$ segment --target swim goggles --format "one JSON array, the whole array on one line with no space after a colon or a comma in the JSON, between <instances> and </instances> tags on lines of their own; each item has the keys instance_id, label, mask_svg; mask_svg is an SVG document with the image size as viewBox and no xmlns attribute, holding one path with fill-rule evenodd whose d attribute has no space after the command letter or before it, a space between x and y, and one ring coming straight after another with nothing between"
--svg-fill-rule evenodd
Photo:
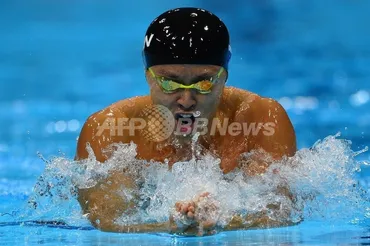
<instances>
[{"instance_id":1,"label":"swim goggles","mask_svg":"<svg viewBox=\"0 0 370 246\"><path fill-rule=\"evenodd\" d=\"M206 79L190 85L185 85L164 77L160 77L155 75L154 71L150 68L147 70L149 70L153 77L158 83L161 87L163 92L168 94L176 92L176 90L181 89L194 89L198 91L199 93L203 94L207 94L211 92L211 89L213 85L220 77L224 69L225 68L221 68L216 75L210 78L211 79Z\"/></svg>"}]
</instances>

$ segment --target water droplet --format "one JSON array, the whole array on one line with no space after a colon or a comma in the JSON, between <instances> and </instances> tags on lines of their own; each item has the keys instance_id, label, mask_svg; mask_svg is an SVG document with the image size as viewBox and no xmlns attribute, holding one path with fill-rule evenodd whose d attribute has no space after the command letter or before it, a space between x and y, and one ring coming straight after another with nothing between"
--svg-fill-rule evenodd
<instances>
[{"instance_id":1,"label":"water droplet","mask_svg":"<svg viewBox=\"0 0 370 246\"><path fill-rule=\"evenodd\" d=\"M201 112L199 111L197 111L193 113L194 118L195 117L199 117L201 114Z\"/></svg>"}]
</instances>

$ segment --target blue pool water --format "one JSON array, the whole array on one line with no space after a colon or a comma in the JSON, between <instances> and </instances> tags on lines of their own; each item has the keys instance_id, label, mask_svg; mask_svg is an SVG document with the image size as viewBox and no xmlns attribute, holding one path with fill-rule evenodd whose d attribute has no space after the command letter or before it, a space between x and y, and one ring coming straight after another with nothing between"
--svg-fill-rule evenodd
<instances>
[{"instance_id":1,"label":"blue pool water","mask_svg":"<svg viewBox=\"0 0 370 246\"><path fill-rule=\"evenodd\" d=\"M299 150L310 148L318 140L340 132L340 139L350 140L352 151L360 151L370 144L370 38L368 31L370 1L325 0L295 1L288 0L232 1L181 1L176 3L168 0L157 2L139 0L132 3L117 0L105 1L76 1L14 0L0 2L0 201L0 245L46 244L51 245L244 245L322 245L327 244L350 245L370 244L370 232L365 213L361 218L351 207L338 211L325 211L328 216L311 218L294 227L221 233L214 236L202 238L175 238L168 235L151 235L105 233L94 229L85 221L79 217L81 211L73 199L58 209L52 204L27 217L27 202L34 194L33 188L48 164L43 159L49 160L54 157L74 158L76 140L82 125L90 114L120 99L147 94L148 89L144 79L141 54L144 33L151 20L164 10L175 7L193 5L206 8L218 14L230 28L233 53L228 84L246 89L278 100L286 109L295 127ZM354 177L365 190L369 190L370 170L366 165L361 165L361 170L354 171ZM43 225L25 221L40 218L58 220L69 217L64 225ZM354 157L358 161L370 161L369 151ZM345 221L335 218L338 213L347 215ZM335 201L344 203L351 199L351 195ZM329 150L327 155L337 161ZM326 160L320 160L324 167ZM337 147L336 142L331 147Z\"/></svg>"}]
</instances>

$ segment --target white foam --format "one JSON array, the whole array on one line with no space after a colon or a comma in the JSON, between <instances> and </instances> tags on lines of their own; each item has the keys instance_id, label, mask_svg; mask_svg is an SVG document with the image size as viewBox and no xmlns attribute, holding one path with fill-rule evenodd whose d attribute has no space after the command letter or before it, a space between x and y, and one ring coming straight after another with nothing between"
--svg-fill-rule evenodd
<instances>
[{"instance_id":1,"label":"white foam","mask_svg":"<svg viewBox=\"0 0 370 246\"><path fill-rule=\"evenodd\" d=\"M271 218L278 219L286 215L288 211L292 211L291 220L298 221L303 216L305 220L314 219L356 221L366 218L368 204L355 176L360 170L362 163L355 160L355 156L361 153L353 152L350 148L351 143L335 135L318 142L309 149L300 149L294 157L272 164L264 175L252 177L246 176L238 169L224 176L219 167L220 160L211 155L202 156L201 160L176 163L170 171L166 164L153 162L149 165L144 161L135 159L136 153L136 144L116 144L111 148L114 149L112 157L104 164L97 162L90 149L90 158L81 162L76 162L62 157L54 159L48 162L44 173L35 187L34 194L30 197L31 205L28 212L32 211L33 216L45 213L53 219L57 217L76 222L78 218L83 218L76 201L75 187L84 188L95 186L99 180L106 178L110 171L126 169L141 187L138 192L142 201L136 214L119 218L119 223L130 224L166 221L176 202L192 199L203 192L210 192L220 208L217 214L220 226L227 224L231 216L236 213L253 213L267 209ZM283 195L277 194L276 190L283 185L288 186L296 199L295 203ZM133 191L123 187L121 194L129 197ZM278 205L278 209L272 210L266 208L270 203ZM299 212L304 206L304 214Z\"/></svg>"}]
</instances>

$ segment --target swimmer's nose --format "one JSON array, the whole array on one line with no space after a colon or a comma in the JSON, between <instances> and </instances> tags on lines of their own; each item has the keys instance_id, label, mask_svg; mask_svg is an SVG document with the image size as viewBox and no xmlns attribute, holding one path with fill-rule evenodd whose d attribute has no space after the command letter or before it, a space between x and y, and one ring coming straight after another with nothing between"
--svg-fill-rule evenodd
<instances>
[{"instance_id":1,"label":"swimmer's nose","mask_svg":"<svg viewBox=\"0 0 370 246\"><path fill-rule=\"evenodd\" d=\"M182 110L188 111L193 110L194 110L196 105L196 101L193 94L191 90L186 89L186 90L183 91L177 101L178 105L178 107Z\"/></svg>"}]
</instances>

